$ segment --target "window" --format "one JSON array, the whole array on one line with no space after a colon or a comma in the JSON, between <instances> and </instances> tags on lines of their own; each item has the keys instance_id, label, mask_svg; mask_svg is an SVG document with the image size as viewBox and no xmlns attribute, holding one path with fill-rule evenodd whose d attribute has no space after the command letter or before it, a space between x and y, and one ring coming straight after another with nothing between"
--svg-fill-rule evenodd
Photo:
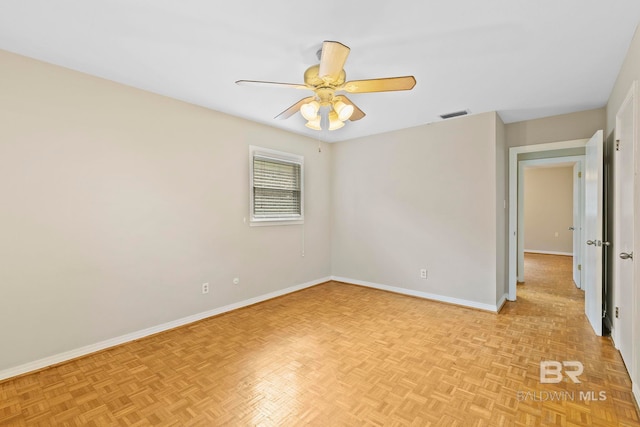
<instances>
[{"instance_id":1,"label":"window","mask_svg":"<svg viewBox=\"0 0 640 427\"><path fill-rule=\"evenodd\" d=\"M304 158L300 156L263 148L250 146L250 197L251 225L302 224L304 219L303 196L303 176Z\"/></svg>"}]
</instances>

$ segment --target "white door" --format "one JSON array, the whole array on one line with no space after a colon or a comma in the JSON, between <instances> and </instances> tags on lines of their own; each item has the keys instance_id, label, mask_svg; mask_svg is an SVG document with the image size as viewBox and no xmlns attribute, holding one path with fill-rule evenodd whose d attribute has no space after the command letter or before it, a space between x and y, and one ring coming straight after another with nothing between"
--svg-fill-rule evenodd
<instances>
[{"instance_id":1,"label":"white door","mask_svg":"<svg viewBox=\"0 0 640 427\"><path fill-rule=\"evenodd\" d=\"M585 220L582 246L583 254L584 283L582 284L585 291L585 313L597 336L602 336L602 271L603 267L602 252L603 212L603 131L601 130L596 132L586 145L585 178Z\"/></svg>"},{"instance_id":2,"label":"white door","mask_svg":"<svg viewBox=\"0 0 640 427\"><path fill-rule=\"evenodd\" d=\"M634 124L633 91L621 107L616 117L616 140L615 163L614 196L615 207L613 248L615 257L613 263L614 299L617 312L614 317L614 341L620 352L630 374L632 370L633 335L632 331L633 323L633 283L634 275L633 271L634 233L634 140L635 133Z\"/></svg>"},{"instance_id":3,"label":"white door","mask_svg":"<svg viewBox=\"0 0 640 427\"><path fill-rule=\"evenodd\" d=\"M571 228L573 233L573 278L575 285L579 288L581 288L581 260L582 238L582 227L581 214L582 210L581 183L581 167L579 162L574 164L573 171L574 180L573 181L573 224Z\"/></svg>"}]
</instances>

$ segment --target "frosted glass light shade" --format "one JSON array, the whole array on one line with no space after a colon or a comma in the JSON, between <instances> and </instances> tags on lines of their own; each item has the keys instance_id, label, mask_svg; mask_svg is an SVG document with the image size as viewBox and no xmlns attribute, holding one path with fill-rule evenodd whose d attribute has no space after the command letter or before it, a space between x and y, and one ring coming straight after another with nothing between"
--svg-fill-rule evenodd
<instances>
[{"instance_id":1,"label":"frosted glass light shade","mask_svg":"<svg viewBox=\"0 0 640 427\"><path fill-rule=\"evenodd\" d=\"M335 110L337 114L339 119L344 122L350 118L354 111L354 107L352 105L348 105L341 101L338 101L334 103L334 110Z\"/></svg>"},{"instance_id":2,"label":"frosted glass light shade","mask_svg":"<svg viewBox=\"0 0 640 427\"><path fill-rule=\"evenodd\" d=\"M331 111L328 116L329 120L329 129L330 131L339 129L343 127L344 126L344 122L339 119L338 115L335 111Z\"/></svg>"},{"instance_id":3,"label":"frosted glass light shade","mask_svg":"<svg viewBox=\"0 0 640 427\"><path fill-rule=\"evenodd\" d=\"M304 104L300 107L300 113L306 120L311 121L315 119L318 115L320 104L316 101L311 101L311 102Z\"/></svg>"},{"instance_id":4,"label":"frosted glass light shade","mask_svg":"<svg viewBox=\"0 0 640 427\"><path fill-rule=\"evenodd\" d=\"M314 119L308 121L305 125L307 127L314 130L322 130L321 127L321 118L317 113Z\"/></svg>"}]
</instances>

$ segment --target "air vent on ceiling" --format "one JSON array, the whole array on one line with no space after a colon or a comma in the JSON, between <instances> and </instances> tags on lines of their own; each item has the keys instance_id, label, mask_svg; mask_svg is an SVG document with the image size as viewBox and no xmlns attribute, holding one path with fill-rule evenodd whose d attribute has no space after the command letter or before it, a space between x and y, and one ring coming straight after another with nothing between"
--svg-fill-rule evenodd
<instances>
[{"instance_id":1,"label":"air vent on ceiling","mask_svg":"<svg viewBox=\"0 0 640 427\"><path fill-rule=\"evenodd\" d=\"M467 110L463 110L459 111L443 114L439 116L443 119L447 119L461 116L469 114L469 111Z\"/></svg>"}]
</instances>

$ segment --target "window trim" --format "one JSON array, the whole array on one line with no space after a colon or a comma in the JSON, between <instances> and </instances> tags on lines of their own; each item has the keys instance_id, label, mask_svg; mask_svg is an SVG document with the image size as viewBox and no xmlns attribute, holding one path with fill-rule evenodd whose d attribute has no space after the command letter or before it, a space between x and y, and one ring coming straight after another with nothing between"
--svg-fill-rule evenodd
<instances>
[{"instance_id":1,"label":"window trim","mask_svg":"<svg viewBox=\"0 0 640 427\"><path fill-rule=\"evenodd\" d=\"M289 153L271 149L250 145L249 150L249 223L250 226L267 226L304 224L304 156ZM254 215L254 157L258 157L286 163L297 164L300 166L300 215L292 217L266 218L256 217Z\"/></svg>"}]
</instances>

